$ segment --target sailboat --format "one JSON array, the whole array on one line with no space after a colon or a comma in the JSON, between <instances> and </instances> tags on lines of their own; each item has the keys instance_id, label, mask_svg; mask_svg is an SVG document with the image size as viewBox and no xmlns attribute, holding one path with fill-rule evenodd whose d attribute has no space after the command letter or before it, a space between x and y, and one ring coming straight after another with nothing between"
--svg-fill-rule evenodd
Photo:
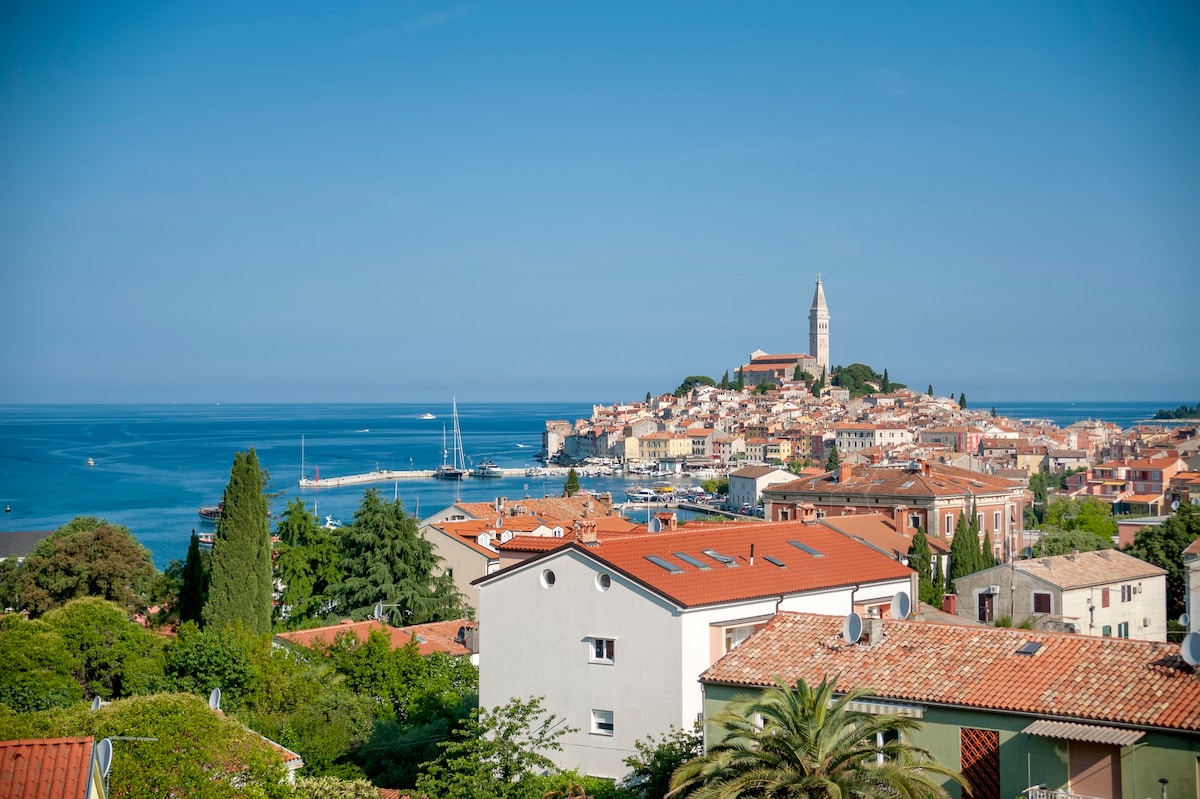
<instances>
[{"instance_id":1,"label":"sailboat","mask_svg":"<svg viewBox=\"0 0 1200 799\"><path fill-rule=\"evenodd\" d=\"M452 397L452 450L447 449L445 428L443 428L443 463L433 472L436 479L461 481L467 475L466 460L463 451L460 426L457 412L456 399Z\"/></svg>"}]
</instances>

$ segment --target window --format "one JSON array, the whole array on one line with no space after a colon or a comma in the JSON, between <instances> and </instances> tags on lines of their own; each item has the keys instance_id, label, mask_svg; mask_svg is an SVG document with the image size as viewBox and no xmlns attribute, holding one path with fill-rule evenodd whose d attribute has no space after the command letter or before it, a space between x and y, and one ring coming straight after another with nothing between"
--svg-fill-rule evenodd
<instances>
[{"instance_id":1,"label":"window","mask_svg":"<svg viewBox=\"0 0 1200 799\"><path fill-rule=\"evenodd\" d=\"M953 516L950 514L946 514L944 518L944 534L948 536L952 535L953 531Z\"/></svg>"},{"instance_id":2,"label":"window","mask_svg":"<svg viewBox=\"0 0 1200 799\"><path fill-rule=\"evenodd\" d=\"M877 750L876 763L882 765L885 760L883 750L884 745L889 742L900 740L899 732L893 730L884 732L877 732L875 736L875 745Z\"/></svg>"},{"instance_id":3,"label":"window","mask_svg":"<svg viewBox=\"0 0 1200 799\"><path fill-rule=\"evenodd\" d=\"M993 514L993 532L999 532L1001 528L1001 515L999 511L995 511Z\"/></svg>"},{"instance_id":4,"label":"window","mask_svg":"<svg viewBox=\"0 0 1200 799\"><path fill-rule=\"evenodd\" d=\"M591 734L612 736L614 732L613 710L599 710L593 709L591 712Z\"/></svg>"},{"instance_id":5,"label":"window","mask_svg":"<svg viewBox=\"0 0 1200 799\"><path fill-rule=\"evenodd\" d=\"M1117 626L1117 637L1124 638L1129 638L1129 622L1120 622Z\"/></svg>"},{"instance_id":6,"label":"window","mask_svg":"<svg viewBox=\"0 0 1200 799\"><path fill-rule=\"evenodd\" d=\"M1051 594L1047 593L1035 592L1033 595L1033 609L1035 613L1049 614L1051 611Z\"/></svg>"},{"instance_id":7,"label":"window","mask_svg":"<svg viewBox=\"0 0 1200 799\"><path fill-rule=\"evenodd\" d=\"M604 592L608 590L611 586L611 576L606 573L601 573L596 576L595 582L597 590Z\"/></svg>"},{"instance_id":8,"label":"window","mask_svg":"<svg viewBox=\"0 0 1200 799\"><path fill-rule=\"evenodd\" d=\"M921 516L918 514L910 514L909 519L909 527L913 530L922 526Z\"/></svg>"},{"instance_id":9,"label":"window","mask_svg":"<svg viewBox=\"0 0 1200 799\"><path fill-rule=\"evenodd\" d=\"M762 623L726 628L724 635L724 649L725 653L730 652L758 630L766 625Z\"/></svg>"},{"instance_id":10,"label":"window","mask_svg":"<svg viewBox=\"0 0 1200 799\"><path fill-rule=\"evenodd\" d=\"M603 638L591 638L592 645L592 649L590 662L612 664L615 660L615 640Z\"/></svg>"},{"instance_id":11,"label":"window","mask_svg":"<svg viewBox=\"0 0 1200 799\"><path fill-rule=\"evenodd\" d=\"M1104 625L1102 628L1102 637L1112 637L1112 627L1109 625Z\"/></svg>"},{"instance_id":12,"label":"window","mask_svg":"<svg viewBox=\"0 0 1200 799\"><path fill-rule=\"evenodd\" d=\"M1110 589L1106 587L1101 590L1101 607L1106 608L1110 606Z\"/></svg>"},{"instance_id":13,"label":"window","mask_svg":"<svg viewBox=\"0 0 1200 799\"><path fill-rule=\"evenodd\" d=\"M1132 601L1133 587L1132 585L1121 585L1121 602L1127 602Z\"/></svg>"},{"instance_id":14,"label":"window","mask_svg":"<svg viewBox=\"0 0 1200 799\"><path fill-rule=\"evenodd\" d=\"M984 513L977 513L977 525L978 529L982 531L984 528Z\"/></svg>"},{"instance_id":15,"label":"window","mask_svg":"<svg viewBox=\"0 0 1200 799\"><path fill-rule=\"evenodd\" d=\"M555 573L549 569L544 569L541 574L541 583L544 588L550 588L554 586L556 579Z\"/></svg>"}]
</instances>

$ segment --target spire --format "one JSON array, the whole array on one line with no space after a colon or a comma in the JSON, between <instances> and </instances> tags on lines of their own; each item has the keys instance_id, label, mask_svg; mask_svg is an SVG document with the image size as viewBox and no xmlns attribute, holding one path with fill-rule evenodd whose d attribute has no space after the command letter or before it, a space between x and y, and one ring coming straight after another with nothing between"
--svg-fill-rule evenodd
<instances>
[{"instance_id":1,"label":"spire","mask_svg":"<svg viewBox=\"0 0 1200 799\"><path fill-rule=\"evenodd\" d=\"M830 366L829 357L829 320L830 316L826 303L821 277L818 272L812 306L809 315L810 328L809 351L817 360L818 366L828 370Z\"/></svg>"},{"instance_id":2,"label":"spire","mask_svg":"<svg viewBox=\"0 0 1200 799\"><path fill-rule=\"evenodd\" d=\"M816 280L816 288L814 294L811 310L818 311L816 310L827 311L827 307L820 273L818 273Z\"/></svg>"}]
</instances>

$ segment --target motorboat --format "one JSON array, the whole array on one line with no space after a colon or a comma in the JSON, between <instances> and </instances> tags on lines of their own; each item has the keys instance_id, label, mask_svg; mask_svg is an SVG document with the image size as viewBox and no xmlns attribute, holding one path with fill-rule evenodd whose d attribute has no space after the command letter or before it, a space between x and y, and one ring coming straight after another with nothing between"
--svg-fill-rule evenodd
<instances>
[{"instance_id":1,"label":"motorboat","mask_svg":"<svg viewBox=\"0 0 1200 799\"><path fill-rule=\"evenodd\" d=\"M89 457L86 462L87 467L93 467L95 466L95 462L93 458Z\"/></svg>"},{"instance_id":2,"label":"motorboat","mask_svg":"<svg viewBox=\"0 0 1200 799\"><path fill-rule=\"evenodd\" d=\"M422 420L433 420L437 417L431 413L428 412L421 414L418 418Z\"/></svg>"},{"instance_id":3,"label":"motorboat","mask_svg":"<svg viewBox=\"0 0 1200 799\"><path fill-rule=\"evenodd\" d=\"M485 478L498 478L504 476L503 469L495 464L488 458L484 458L472 468L470 473L472 477Z\"/></svg>"},{"instance_id":4,"label":"motorboat","mask_svg":"<svg viewBox=\"0 0 1200 799\"><path fill-rule=\"evenodd\" d=\"M628 500L641 503L657 502L661 500L660 495L651 489L643 487L636 489L627 489L625 493Z\"/></svg>"},{"instance_id":5,"label":"motorboat","mask_svg":"<svg viewBox=\"0 0 1200 799\"><path fill-rule=\"evenodd\" d=\"M214 524L220 520L223 509L223 505L219 504L215 506L203 506L199 508L198 513L202 521Z\"/></svg>"}]
</instances>

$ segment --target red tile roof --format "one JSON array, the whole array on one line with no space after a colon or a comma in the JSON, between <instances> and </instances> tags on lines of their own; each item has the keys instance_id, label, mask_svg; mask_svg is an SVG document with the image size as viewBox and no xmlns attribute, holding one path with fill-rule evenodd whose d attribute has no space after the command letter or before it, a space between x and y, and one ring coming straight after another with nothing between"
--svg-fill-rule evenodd
<instances>
[{"instance_id":1,"label":"red tile roof","mask_svg":"<svg viewBox=\"0 0 1200 799\"><path fill-rule=\"evenodd\" d=\"M94 740L93 736L46 739L0 741L0 797L8 799L86 799Z\"/></svg>"},{"instance_id":2,"label":"red tile roof","mask_svg":"<svg viewBox=\"0 0 1200 799\"><path fill-rule=\"evenodd\" d=\"M1200 731L1200 678L1183 660L1177 644L987 627L963 627L919 622L883 620L883 640L872 645L849 644L840 637L844 617L781 612L764 628L709 668L700 678L704 682L752 686L771 686L776 676L791 684L801 677L812 683L827 675L839 674L839 689L866 688L879 698L1071 719ZM1017 653L1027 641L1042 644L1031 656Z\"/></svg>"},{"instance_id":3,"label":"red tile roof","mask_svg":"<svg viewBox=\"0 0 1200 799\"><path fill-rule=\"evenodd\" d=\"M275 637L291 643L309 648L331 646L340 635L349 634L361 643L366 641L373 630L382 630L390 637L393 648L399 648L408 644L415 635L418 640L418 650L423 657L438 651L453 655L470 655L470 649L455 640L460 627L474 625L469 620L459 619L404 627L393 627L378 621L347 622L318 628L280 633Z\"/></svg>"},{"instance_id":4,"label":"red tile roof","mask_svg":"<svg viewBox=\"0 0 1200 799\"><path fill-rule=\"evenodd\" d=\"M594 545L568 543L565 548L577 550L663 595L682 607L694 607L908 578L912 573L906 566L862 544L825 527L793 521L770 523L731 523L707 525L690 524L674 532L605 539ZM534 558L475 581L481 585L539 559ZM679 551L710 567L703 570L674 555ZM818 558L789 543L795 540L822 554ZM726 565L703 550L734 559L735 566ZM657 557L679 571L670 571L646 558ZM755 546L755 563L749 564L750 546ZM765 559L770 555L785 565L781 567Z\"/></svg>"}]
</instances>

